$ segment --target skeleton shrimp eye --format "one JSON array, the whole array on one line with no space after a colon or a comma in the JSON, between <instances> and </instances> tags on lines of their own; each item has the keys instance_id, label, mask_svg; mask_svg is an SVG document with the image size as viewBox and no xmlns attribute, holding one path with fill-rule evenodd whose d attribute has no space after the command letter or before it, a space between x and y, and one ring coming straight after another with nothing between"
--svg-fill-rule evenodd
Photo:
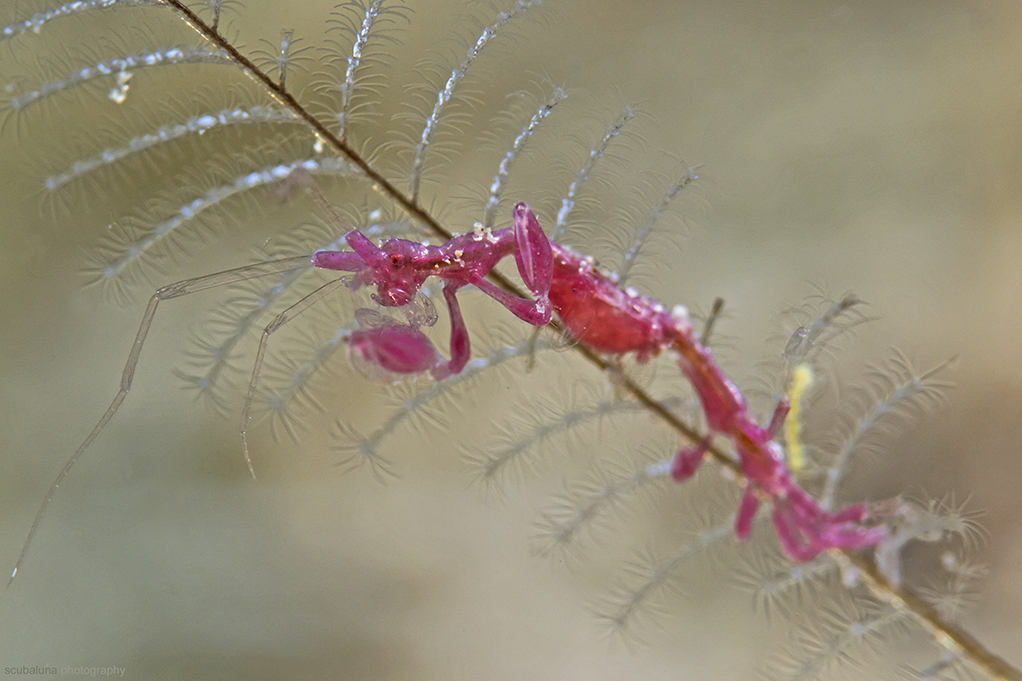
<instances>
[{"instance_id":1,"label":"skeleton shrimp eye","mask_svg":"<svg viewBox=\"0 0 1022 681\"><path fill-rule=\"evenodd\" d=\"M399 269L403 267L405 263L404 257L398 254L391 254L390 259L391 264L395 269Z\"/></svg>"}]
</instances>

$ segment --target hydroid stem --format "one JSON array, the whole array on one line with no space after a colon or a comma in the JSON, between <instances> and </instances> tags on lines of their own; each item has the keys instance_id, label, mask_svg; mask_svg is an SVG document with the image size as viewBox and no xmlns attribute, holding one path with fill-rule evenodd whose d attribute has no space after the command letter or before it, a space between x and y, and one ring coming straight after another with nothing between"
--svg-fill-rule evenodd
<instances>
[{"instance_id":1,"label":"hydroid stem","mask_svg":"<svg viewBox=\"0 0 1022 681\"><path fill-rule=\"evenodd\" d=\"M319 137L354 164L373 184L374 189L389 198L411 217L427 227L435 236L446 241L452 238L452 232L443 227L429 211L420 206L415 198L407 196L371 166L369 162L348 144L333 133L272 79L179 0L164 0L207 40L222 51L265 89L270 95L311 127ZM873 559L849 550L830 549L829 553L842 567L856 568L864 583L876 597L906 611L929 631L938 642L953 652L974 663L992 677L1005 681L1022 681L1022 672L989 650L968 632L948 622L931 606L909 589L892 585L878 570ZM705 436L673 414L628 377L623 376L620 386L648 410L675 431L694 443L700 442ZM573 349L603 373L612 368L609 361L581 344L576 344ZM711 444L707 450L740 480L742 476L738 463L719 448ZM491 271L488 278L500 288L516 296L525 297L525 293L499 273ZM556 331L562 331L562 325L554 319L549 325Z\"/></svg>"}]
</instances>

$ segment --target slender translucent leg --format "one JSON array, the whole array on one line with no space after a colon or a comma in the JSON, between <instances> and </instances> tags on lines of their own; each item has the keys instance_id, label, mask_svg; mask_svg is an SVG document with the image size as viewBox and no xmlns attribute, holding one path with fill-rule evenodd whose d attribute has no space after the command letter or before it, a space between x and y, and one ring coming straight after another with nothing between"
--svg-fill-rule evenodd
<instances>
[{"instance_id":1,"label":"slender translucent leg","mask_svg":"<svg viewBox=\"0 0 1022 681\"><path fill-rule=\"evenodd\" d=\"M724 300L718 296L714 301L711 310L704 323L703 329L700 335L699 340L700 344L704 346L708 346L713 328L717 320L719 319L723 309Z\"/></svg>"},{"instance_id":2,"label":"slender translucent leg","mask_svg":"<svg viewBox=\"0 0 1022 681\"><path fill-rule=\"evenodd\" d=\"M83 454L111 420L128 394L144 343L154 318L159 303L163 300L180 297L205 290L265 276L282 273L313 266L312 255L290 258L255 264L185 280L158 289L150 299L123 370L119 390L109 407L91 432L68 460L51 485L35 516L29 532L8 583L12 582L26 556L40 522L51 499L61 483Z\"/></svg>"},{"instance_id":3,"label":"slender translucent leg","mask_svg":"<svg viewBox=\"0 0 1022 681\"><path fill-rule=\"evenodd\" d=\"M528 351L525 369L527 373L531 373L535 367L536 363L536 357L537 347L540 335L542 333L543 327L536 326L533 330L528 343Z\"/></svg>"},{"instance_id":4,"label":"slender translucent leg","mask_svg":"<svg viewBox=\"0 0 1022 681\"><path fill-rule=\"evenodd\" d=\"M344 277L325 284L279 314L264 329L258 347L243 411L240 430L241 441L244 458L251 476L255 479L254 469L250 456L247 441L247 429L251 416L251 406L254 400L261 369L270 335L287 324L307 309L340 287L350 284L350 277Z\"/></svg>"},{"instance_id":5,"label":"slender translucent leg","mask_svg":"<svg viewBox=\"0 0 1022 681\"><path fill-rule=\"evenodd\" d=\"M787 399L782 398L776 406L769 425L767 431L772 438L777 436L781 429L791 409L791 406Z\"/></svg>"}]
</instances>

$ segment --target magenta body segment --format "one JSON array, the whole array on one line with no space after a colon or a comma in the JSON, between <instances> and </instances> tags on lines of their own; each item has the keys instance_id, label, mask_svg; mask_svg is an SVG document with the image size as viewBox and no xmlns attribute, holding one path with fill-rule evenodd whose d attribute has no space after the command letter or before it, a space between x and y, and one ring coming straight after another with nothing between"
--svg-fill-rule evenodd
<instances>
[{"instance_id":1,"label":"magenta body segment","mask_svg":"<svg viewBox=\"0 0 1022 681\"><path fill-rule=\"evenodd\" d=\"M701 402L710 435L696 446L680 449L669 468L672 478L680 482L692 477L703 460L715 434L731 440L747 485L734 522L737 538L747 538L760 503L769 502L780 545L791 558L803 562L830 548L853 549L875 545L888 534L885 525L868 525L869 509L861 503L837 512L826 511L796 483L786 465L783 449L773 440L788 412L787 403L780 403L767 429L757 423L740 391L724 374L708 349L700 343L685 313L667 312L657 301L617 285L616 278L595 268L593 261L557 244L551 244L528 205L521 202L514 207L512 229L478 230L435 247L393 237L377 246L356 230L345 237L353 252L317 252L312 259L315 266L354 273L353 286L375 286L377 303L387 307L408 305L429 277L441 278L451 320L450 359L445 360L414 323L377 326L353 332L348 352L359 360L398 376L428 371L439 380L462 371L470 356L469 336L455 295L459 288L472 283L524 321L537 326L548 323L554 311L572 337L596 352L617 356L633 353L641 363L666 350L675 352L679 366ZM529 300L504 291L484 279L500 260L513 254L523 281L537 299Z\"/></svg>"},{"instance_id":2,"label":"magenta body segment","mask_svg":"<svg viewBox=\"0 0 1022 681\"><path fill-rule=\"evenodd\" d=\"M644 296L632 295L620 288L611 276L598 270L591 259L576 254L564 247L554 244L553 249L553 263L550 299L558 317L572 335L582 343L601 353L619 355L634 351L641 362L659 353L668 345L670 338L678 336L693 337L692 327L687 319L677 317L665 312L657 302Z\"/></svg>"},{"instance_id":3,"label":"magenta body segment","mask_svg":"<svg viewBox=\"0 0 1022 681\"><path fill-rule=\"evenodd\" d=\"M434 345L418 328L409 325L391 326L393 327L361 329L352 333L348 341L348 355L353 364L378 368L387 374L397 376L415 374L433 370L435 366L441 362L442 358Z\"/></svg>"}]
</instances>

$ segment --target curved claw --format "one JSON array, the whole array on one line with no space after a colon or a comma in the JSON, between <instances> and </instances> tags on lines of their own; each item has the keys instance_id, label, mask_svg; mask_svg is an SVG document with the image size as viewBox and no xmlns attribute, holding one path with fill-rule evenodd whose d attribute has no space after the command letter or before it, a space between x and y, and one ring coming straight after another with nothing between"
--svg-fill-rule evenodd
<instances>
[{"instance_id":1,"label":"curved claw","mask_svg":"<svg viewBox=\"0 0 1022 681\"><path fill-rule=\"evenodd\" d=\"M552 246L542 227L527 203L520 202L513 208L513 229L515 240L515 259L520 274L525 284L534 295L544 297L548 295L552 286L553 264Z\"/></svg>"}]
</instances>

